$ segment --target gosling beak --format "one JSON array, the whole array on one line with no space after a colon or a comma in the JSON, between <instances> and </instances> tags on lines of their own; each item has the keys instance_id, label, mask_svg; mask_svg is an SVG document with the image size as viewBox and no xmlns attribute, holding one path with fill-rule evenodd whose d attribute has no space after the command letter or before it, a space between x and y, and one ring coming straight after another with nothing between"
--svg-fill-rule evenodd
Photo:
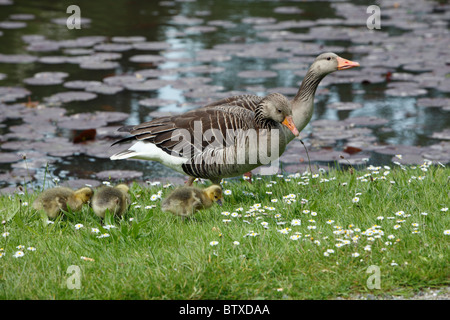
<instances>
[{"instance_id":1,"label":"gosling beak","mask_svg":"<svg viewBox=\"0 0 450 320\"><path fill-rule=\"evenodd\" d=\"M293 120L292 116L287 116L282 123L284 125L296 136L300 135L299 134L299 132L294 123Z\"/></svg>"},{"instance_id":2,"label":"gosling beak","mask_svg":"<svg viewBox=\"0 0 450 320\"><path fill-rule=\"evenodd\" d=\"M357 62L356 62L341 58L342 57L337 57L338 65L338 70L342 70L349 69L351 68L360 66L361 65Z\"/></svg>"},{"instance_id":3,"label":"gosling beak","mask_svg":"<svg viewBox=\"0 0 450 320\"><path fill-rule=\"evenodd\" d=\"M218 205L222 206L222 199L220 199L216 201Z\"/></svg>"}]
</instances>

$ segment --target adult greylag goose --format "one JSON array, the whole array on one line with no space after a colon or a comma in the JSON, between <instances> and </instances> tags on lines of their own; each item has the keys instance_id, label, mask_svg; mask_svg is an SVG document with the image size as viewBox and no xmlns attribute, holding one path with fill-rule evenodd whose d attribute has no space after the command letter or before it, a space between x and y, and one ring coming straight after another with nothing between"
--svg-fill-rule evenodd
<instances>
[{"instance_id":1,"label":"adult greylag goose","mask_svg":"<svg viewBox=\"0 0 450 320\"><path fill-rule=\"evenodd\" d=\"M293 121L291 107L287 98L280 94L274 93L261 98L252 110L237 105L223 104L192 110L180 115L163 117L135 126L122 127L118 130L129 132L133 136L117 141L117 143L135 139L139 140L128 149L111 156L111 160L131 158L157 161L181 173L190 176L188 184L191 185L195 178L209 179L215 184L219 184L222 178L237 176L278 158L284 150L287 142L287 131L294 136L299 134Z\"/></svg>"},{"instance_id":2,"label":"adult greylag goose","mask_svg":"<svg viewBox=\"0 0 450 320\"><path fill-rule=\"evenodd\" d=\"M33 203L33 208L37 210L42 210L46 213L49 218L55 218L63 211L67 211L69 207L73 212L81 210L83 204L87 203L93 195L93 190L88 187L84 187L74 191L72 189L65 187L55 187L44 191L39 195Z\"/></svg>"},{"instance_id":3,"label":"adult greylag goose","mask_svg":"<svg viewBox=\"0 0 450 320\"><path fill-rule=\"evenodd\" d=\"M96 215L101 218L104 218L107 210L113 215L121 217L125 211L130 203L130 197L128 193L129 188L126 184L120 184L115 187L103 186L97 190L92 198L91 205Z\"/></svg>"},{"instance_id":4,"label":"adult greylag goose","mask_svg":"<svg viewBox=\"0 0 450 320\"><path fill-rule=\"evenodd\" d=\"M177 145L178 150L186 146L186 143L179 143L171 138L171 133L177 129L184 129L191 133L195 132L192 122L199 121L212 128L214 124L220 123L219 130L228 129L249 129L248 121L262 120L261 111L262 106L267 105L276 97L275 104L282 105L289 105L292 109L292 116L287 117L278 131L278 155L273 153L270 162L283 153L287 144L308 124L312 117L314 108L314 98L316 90L321 80L327 75L335 71L348 69L359 66L359 63L344 59L333 53L323 53L317 57L308 70L296 95L292 101L280 94L271 95L264 97L253 95L243 95L226 98L179 116L165 117L135 126L125 127L118 130L130 132L133 136L121 140L116 143L135 139L139 140L133 146L126 150L111 156L111 160L133 158L158 161L175 170L190 176L188 184L191 184L196 177L208 179L217 184L222 178L236 176L246 173L263 164L260 162L255 165L216 165L212 162L216 157L210 157L214 154L219 154L230 159L241 153L243 149L218 147L209 146L209 142L203 141L202 147L195 149L197 155L193 157L183 157L182 153L177 155L172 152L175 145ZM264 119L270 122L275 119Z\"/></svg>"},{"instance_id":5,"label":"adult greylag goose","mask_svg":"<svg viewBox=\"0 0 450 320\"><path fill-rule=\"evenodd\" d=\"M222 188L218 185L212 185L202 190L202 189L190 186L184 186L176 189L163 200L161 207L162 211L167 212L171 212L184 218L187 217L192 216L196 211L209 208L215 203L222 204L221 201L223 197L222 192Z\"/></svg>"}]
</instances>

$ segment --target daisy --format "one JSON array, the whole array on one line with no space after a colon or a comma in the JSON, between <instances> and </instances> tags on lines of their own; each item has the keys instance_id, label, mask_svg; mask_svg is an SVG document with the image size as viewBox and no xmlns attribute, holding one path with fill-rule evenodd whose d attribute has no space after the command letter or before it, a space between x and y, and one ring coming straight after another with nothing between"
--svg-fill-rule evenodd
<instances>
[{"instance_id":1,"label":"daisy","mask_svg":"<svg viewBox=\"0 0 450 320\"><path fill-rule=\"evenodd\" d=\"M218 245L219 242L217 241L212 241L208 244L210 244L210 246L214 246Z\"/></svg>"},{"instance_id":2,"label":"daisy","mask_svg":"<svg viewBox=\"0 0 450 320\"><path fill-rule=\"evenodd\" d=\"M421 215L426 216L429 214L425 212L422 212Z\"/></svg>"},{"instance_id":3,"label":"daisy","mask_svg":"<svg viewBox=\"0 0 450 320\"><path fill-rule=\"evenodd\" d=\"M1 234L3 235L2 236L5 238L11 234L9 232L5 232Z\"/></svg>"},{"instance_id":4,"label":"daisy","mask_svg":"<svg viewBox=\"0 0 450 320\"><path fill-rule=\"evenodd\" d=\"M264 221L262 223L261 221L261 225L265 228L268 228L268 223Z\"/></svg>"},{"instance_id":5,"label":"daisy","mask_svg":"<svg viewBox=\"0 0 450 320\"><path fill-rule=\"evenodd\" d=\"M251 231L245 236L248 236L255 237L259 235L259 234L253 231Z\"/></svg>"},{"instance_id":6,"label":"daisy","mask_svg":"<svg viewBox=\"0 0 450 320\"><path fill-rule=\"evenodd\" d=\"M12 256L16 258L23 257L24 255L23 251L18 251Z\"/></svg>"},{"instance_id":7,"label":"daisy","mask_svg":"<svg viewBox=\"0 0 450 320\"><path fill-rule=\"evenodd\" d=\"M450 230L444 230L444 235L450 235Z\"/></svg>"},{"instance_id":8,"label":"daisy","mask_svg":"<svg viewBox=\"0 0 450 320\"><path fill-rule=\"evenodd\" d=\"M404 215L404 211L399 211L394 214L398 216L403 216Z\"/></svg>"},{"instance_id":9,"label":"daisy","mask_svg":"<svg viewBox=\"0 0 450 320\"><path fill-rule=\"evenodd\" d=\"M96 237L98 238L105 238L111 236L107 233L105 233L99 236Z\"/></svg>"},{"instance_id":10,"label":"daisy","mask_svg":"<svg viewBox=\"0 0 450 320\"><path fill-rule=\"evenodd\" d=\"M159 195L153 194L150 198L151 201L155 201L158 200L159 197L157 196Z\"/></svg>"},{"instance_id":11,"label":"daisy","mask_svg":"<svg viewBox=\"0 0 450 320\"><path fill-rule=\"evenodd\" d=\"M226 195L231 195L232 193L232 191L228 189L229 190L224 190L223 194L224 193Z\"/></svg>"},{"instance_id":12,"label":"daisy","mask_svg":"<svg viewBox=\"0 0 450 320\"><path fill-rule=\"evenodd\" d=\"M354 253L352 253L352 257L356 257L360 256L360 254L356 252Z\"/></svg>"},{"instance_id":13,"label":"daisy","mask_svg":"<svg viewBox=\"0 0 450 320\"><path fill-rule=\"evenodd\" d=\"M236 245L240 245L240 242L238 241L233 241L233 245L238 246Z\"/></svg>"},{"instance_id":14,"label":"daisy","mask_svg":"<svg viewBox=\"0 0 450 320\"><path fill-rule=\"evenodd\" d=\"M312 211L311 214L313 216L317 216L317 212Z\"/></svg>"},{"instance_id":15,"label":"daisy","mask_svg":"<svg viewBox=\"0 0 450 320\"><path fill-rule=\"evenodd\" d=\"M352 200L353 203L358 203L360 199L358 198L360 197L354 197Z\"/></svg>"},{"instance_id":16,"label":"daisy","mask_svg":"<svg viewBox=\"0 0 450 320\"><path fill-rule=\"evenodd\" d=\"M228 223L232 221L231 219L224 219L222 220L224 223Z\"/></svg>"},{"instance_id":17,"label":"daisy","mask_svg":"<svg viewBox=\"0 0 450 320\"><path fill-rule=\"evenodd\" d=\"M327 249L326 252L329 253L333 253L336 252L332 249Z\"/></svg>"},{"instance_id":18,"label":"daisy","mask_svg":"<svg viewBox=\"0 0 450 320\"><path fill-rule=\"evenodd\" d=\"M302 225L301 224L301 220L297 219L293 219L291 222L291 225L296 226Z\"/></svg>"},{"instance_id":19,"label":"daisy","mask_svg":"<svg viewBox=\"0 0 450 320\"><path fill-rule=\"evenodd\" d=\"M32 251L36 251L36 248L34 247L28 247L27 250Z\"/></svg>"},{"instance_id":20,"label":"daisy","mask_svg":"<svg viewBox=\"0 0 450 320\"><path fill-rule=\"evenodd\" d=\"M448 211L448 207L445 207L440 210L440 211L444 212Z\"/></svg>"},{"instance_id":21,"label":"daisy","mask_svg":"<svg viewBox=\"0 0 450 320\"><path fill-rule=\"evenodd\" d=\"M291 236L290 239L293 240L298 240L301 236L299 234L295 234Z\"/></svg>"},{"instance_id":22,"label":"daisy","mask_svg":"<svg viewBox=\"0 0 450 320\"><path fill-rule=\"evenodd\" d=\"M287 228L283 228L285 229L277 230L277 231L283 234L288 234L291 229Z\"/></svg>"},{"instance_id":23,"label":"daisy","mask_svg":"<svg viewBox=\"0 0 450 320\"><path fill-rule=\"evenodd\" d=\"M74 226L76 230L80 229L80 228L84 227L83 224L79 223L80 224L77 224Z\"/></svg>"},{"instance_id":24,"label":"daisy","mask_svg":"<svg viewBox=\"0 0 450 320\"><path fill-rule=\"evenodd\" d=\"M229 214L231 213L226 211L221 213L221 214L225 216L231 215Z\"/></svg>"},{"instance_id":25,"label":"daisy","mask_svg":"<svg viewBox=\"0 0 450 320\"><path fill-rule=\"evenodd\" d=\"M98 233L101 231L97 228L91 228L91 232L94 233Z\"/></svg>"},{"instance_id":26,"label":"daisy","mask_svg":"<svg viewBox=\"0 0 450 320\"><path fill-rule=\"evenodd\" d=\"M274 203L278 202L278 199L271 199L271 202Z\"/></svg>"},{"instance_id":27,"label":"daisy","mask_svg":"<svg viewBox=\"0 0 450 320\"><path fill-rule=\"evenodd\" d=\"M325 222L328 224L332 224L336 221L332 220L329 220Z\"/></svg>"},{"instance_id":28,"label":"daisy","mask_svg":"<svg viewBox=\"0 0 450 320\"><path fill-rule=\"evenodd\" d=\"M417 223L412 223L413 228L414 227L418 227L420 225Z\"/></svg>"},{"instance_id":29,"label":"daisy","mask_svg":"<svg viewBox=\"0 0 450 320\"><path fill-rule=\"evenodd\" d=\"M393 228L396 230L400 228L402 226L398 224L396 226L395 224Z\"/></svg>"},{"instance_id":30,"label":"daisy","mask_svg":"<svg viewBox=\"0 0 450 320\"><path fill-rule=\"evenodd\" d=\"M232 215L230 216L234 217L238 217L240 215L236 212L234 212L230 214Z\"/></svg>"},{"instance_id":31,"label":"daisy","mask_svg":"<svg viewBox=\"0 0 450 320\"><path fill-rule=\"evenodd\" d=\"M112 229L117 227L113 225L106 225L102 227L107 230Z\"/></svg>"},{"instance_id":32,"label":"daisy","mask_svg":"<svg viewBox=\"0 0 450 320\"><path fill-rule=\"evenodd\" d=\"M311 230L312 229L316 229L316 226L310 225L306 227Z\"/></svg>"},{"instance_id":33,"label":"daisy","mask_svg":"<svg viewBox=\"0 0 450 320\"><path fill-rule=\"evenodd\" d=\"M22 246L24 245L20 245L16 247L18 250L22 250L26 247Z\"/></svg>"},{"instance_id":34,"label":"daisy","mask_svg":"<svg viewBox=\"0 0 450 320\"><path fill-rule=\"evenodd\" d=\"M394 235L390 235L389 234L388 239L393 239L396 237Z\"/></svg>"}]
</instances>

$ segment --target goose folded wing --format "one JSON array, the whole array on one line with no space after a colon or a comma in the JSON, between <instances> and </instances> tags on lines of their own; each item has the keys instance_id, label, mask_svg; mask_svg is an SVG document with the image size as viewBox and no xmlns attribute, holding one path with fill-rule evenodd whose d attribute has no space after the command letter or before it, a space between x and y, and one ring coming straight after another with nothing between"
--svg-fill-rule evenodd
<instances>
[{"instance_id":1,"label":"goose folded wing","mask_svg":"<svg viewBox=\"0 0 450 320\"><path fill-rule=\"evenodd\" d=\"M123 127L122 131L128 131L132 136L121 140L124 141L135 139L142 141L146 141L155 145L167 153L167 154L190 158L197 154L204 152L207 148L223 148L225 144L229 146L233 144L233 140L230 137L230 130L246 130L251 128L254 118L254 112L245 108L235 107L223 108L219 106L217 107L201 108L190 111L182 115L168 116L159 118L134 126Z\"/></svg>"}]
</instances>

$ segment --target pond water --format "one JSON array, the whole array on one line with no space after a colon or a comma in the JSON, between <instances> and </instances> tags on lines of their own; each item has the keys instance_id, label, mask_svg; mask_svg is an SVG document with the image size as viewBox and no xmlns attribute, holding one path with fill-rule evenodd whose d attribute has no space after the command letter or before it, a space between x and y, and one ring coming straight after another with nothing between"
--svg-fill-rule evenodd
<instances>
[{"instance_id":1,"label":"pond water","mask_svg":"<svg viewBox=\"0 0 450 320\"><path fill-rule=\"evenodd\" d=\"M122 125L138 124L168 112L180 113L221 98L242 93L264 95L271 92L280 92L290 97L294 96L308 67L318 54L331 50L345 58L360 62L361 67L334 73L323 80L316 95L313 119L300 135L308 149L311 162L318 166L371 164L375 165L420 164L426 159L443 164L450 162L450 40L449 32L450 6L444 1L376 1L381 10L381 29L367 29L368 16L366 1L222 1L200 0L164 1L80 1L81 29L70 29L66 27L68 1L0 0L0 190L7 193L20 184L32 189L60 182L76 187L87 183L95 186L107 179L184 181L184 177L155 162L108 160L117 149L109 146L122 135L115 130ZM302 172L307 169L307 156L300 140L294 140L281 158L284 172Z\"/></svg>"}]
</instances>

